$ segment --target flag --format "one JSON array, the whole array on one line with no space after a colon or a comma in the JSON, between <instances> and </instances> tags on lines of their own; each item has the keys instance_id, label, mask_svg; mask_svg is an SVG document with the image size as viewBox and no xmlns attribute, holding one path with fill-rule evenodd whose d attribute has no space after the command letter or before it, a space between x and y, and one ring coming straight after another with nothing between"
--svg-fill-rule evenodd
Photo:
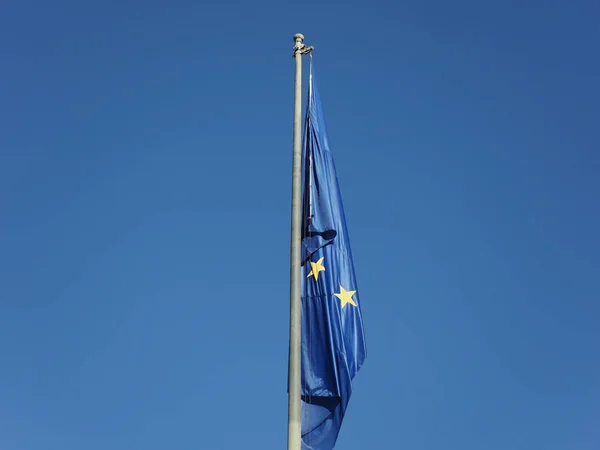
<instances>
[{"instance_id":1,"label":"flag","mask_svg":"<svg viewBox=\"0 0 600 450\"><path fill-rule=\"evenodd\" d=\"M352 393L352 381L362 365L366 355L361 308L344 212L332 153L326 130L324 115L311 64L308 105L305 120L303 150L302 266L301 287L302 315L301 362L302 450L324 450L333 449Z\"/></svg>"}]
</instances>

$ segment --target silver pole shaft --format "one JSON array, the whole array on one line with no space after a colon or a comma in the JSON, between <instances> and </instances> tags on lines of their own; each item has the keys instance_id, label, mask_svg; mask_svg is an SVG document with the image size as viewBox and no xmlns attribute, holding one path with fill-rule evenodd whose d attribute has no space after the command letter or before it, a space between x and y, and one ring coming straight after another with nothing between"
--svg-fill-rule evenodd
<instances>
[{"instance_id":1,"label":"silver pole shaft","mask_svg":"<svg viewBox=\"0 0 600 450\"><path fill-rule=\"evenodd\" d=\"M302 56L304 47L302 34L295 34L294 39L296 43L294 47L295 65L294 124L293 139L292 197L291 226L290 281L289 373L288 416L288 450L301 450L301 309L300 286L301 217L301 132Z\"/></svg>"}]
</instances>

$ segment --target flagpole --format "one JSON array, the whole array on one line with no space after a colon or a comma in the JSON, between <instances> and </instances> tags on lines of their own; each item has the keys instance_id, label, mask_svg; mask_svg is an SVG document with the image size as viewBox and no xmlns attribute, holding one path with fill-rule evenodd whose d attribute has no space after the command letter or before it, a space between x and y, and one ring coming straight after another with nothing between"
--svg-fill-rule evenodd
<instances>
[{"instance_id":1,"label":"flagpole","mask_svg":"<svg viewBox=\"0 0 600 450\"><path fill-rule=\"evenodd\" d=\"M292 185L291 236L290 265L290 307L288 393L288 450L301 450L301 308L300 289L301 229L302 223L301 208L301 139L302 55L309 53L314 47L306 47L303 42L305 37L301 34L296 34L294 38L295 76L293 148Z\"/></svg>"}]
</instances>

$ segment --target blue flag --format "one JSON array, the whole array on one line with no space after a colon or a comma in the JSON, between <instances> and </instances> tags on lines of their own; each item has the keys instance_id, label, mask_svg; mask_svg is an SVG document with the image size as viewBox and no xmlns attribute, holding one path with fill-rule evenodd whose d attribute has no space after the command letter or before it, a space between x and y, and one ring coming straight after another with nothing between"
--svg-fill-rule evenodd
<instances>
[{"instance_id":1,"label":"blue flag","mask_svg":"<svg viewBox=\"0 0 600 450\"><path fill-rule=\"evenodd\" d=\"M327 450L334 447L352 391L352 381L365 359L366 352L360 303L343 207L332 153L327 135L324 116L311 65L309 88L309 98L305 123L303 149L303 216L302 239L302 350L302 449Z\"/></svg>"}]
</instances>

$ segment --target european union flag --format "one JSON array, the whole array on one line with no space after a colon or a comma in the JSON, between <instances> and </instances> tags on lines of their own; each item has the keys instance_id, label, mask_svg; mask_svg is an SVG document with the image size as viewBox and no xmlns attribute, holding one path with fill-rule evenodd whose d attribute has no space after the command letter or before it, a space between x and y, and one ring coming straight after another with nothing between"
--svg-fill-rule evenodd
<instances>
[{"instance_id":1,"label":"european union flag","mask_svg":"<svg viewBox=\"0 0 600 450\"><path fill-rule=\"evenodd\" d=\"M332 153L326 130L324 115L311 65L308 102L304 133L303 152L302 302L302 449L326 450L334 447L352 391L352 381L365 359L366 351L360 303L343 207Z\"/></svg>"}]
</instances>

